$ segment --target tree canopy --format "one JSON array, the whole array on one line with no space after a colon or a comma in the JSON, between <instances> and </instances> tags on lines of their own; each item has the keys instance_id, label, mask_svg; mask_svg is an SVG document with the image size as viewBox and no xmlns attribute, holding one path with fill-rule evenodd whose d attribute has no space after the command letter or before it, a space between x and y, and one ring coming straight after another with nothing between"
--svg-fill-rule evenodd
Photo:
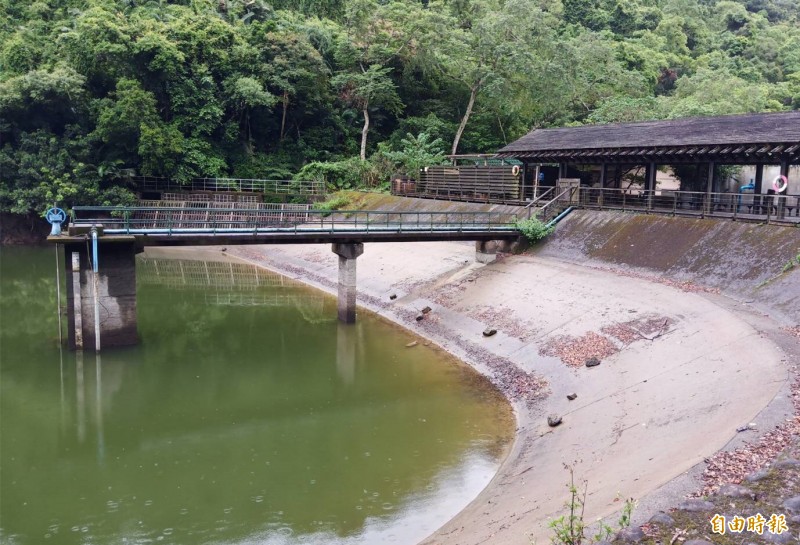
<instances>
[{"instance_id":1,"label":"tree canopy","mask_svg":"<svg viewBox=\"0 0 800 545\"><path fill-rule=\"evenodd\" d=\"M0 212L39 213L55 202L66 204L128 202L134 198L127 181L131 175L167 176L180 181L209 176L288 178L298 173L337 177L332 183L382 183L396 169L414 174L422 159L440 161L444 152L491 152L535 127L800 109L800 6L793 0L309 0L299 2L247 0L0 0Z\"/></svg>"}]
</instances>

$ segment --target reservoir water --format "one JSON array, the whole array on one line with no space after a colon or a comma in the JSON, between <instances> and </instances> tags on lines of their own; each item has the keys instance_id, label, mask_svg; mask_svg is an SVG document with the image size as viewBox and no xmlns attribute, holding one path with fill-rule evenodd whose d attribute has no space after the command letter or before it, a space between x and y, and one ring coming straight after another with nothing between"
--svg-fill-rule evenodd
<instances>
[{"instance_id":1,"label":"reservoir water","mask_svg":"<svg viewBox=\"0 0 800 545\"><path fill-rule=\"evenodd\" d=\"M493 476L513 434L513 414L499 394L475 373L443 352L414 341L412 335L362 311L355 327L337 323L335 299L248 264L195 258L176 260L140 256L137 260L137 301L141 344L130 348L78 354L59 349L54 249L3 248L0 252L0 544L280 544L311 543L338 544L417 543L472 501Z\"/></svg>"}]
</instances>

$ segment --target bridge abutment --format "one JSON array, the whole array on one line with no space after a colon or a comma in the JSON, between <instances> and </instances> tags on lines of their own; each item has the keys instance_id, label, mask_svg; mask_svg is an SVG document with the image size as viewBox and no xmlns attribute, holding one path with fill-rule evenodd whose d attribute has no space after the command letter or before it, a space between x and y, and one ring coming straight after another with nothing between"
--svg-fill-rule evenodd
<instances>
[{"instance_id":1,"label":"bridge abutment","mask_svg":"<svg viewBox=\"0 0 800 545\"><path fill-rule=\"evenodd\" d=\"M332 251L339 256L338 289L338 319L342 322L348 324L355 323L356 317L356 259L363 254L364 248L363 243L332 243Z\"/></svg>"},{"instance_id":2,"label":"bridge abutment","mask_svg":"<svg viewBox=\"0 0 800 545\"><path fill-rule=\"evenodd\" d=\"M135 245L131 242L116 242L99 245L99 265L97 278L100 340L101 348L128 346L138 343L136 302ZM65 260L67 275L66 289L67 295L68 345L70 349L95 349L95 339L94 274L91 261L90 243L65 243Z\"/></svg>"}]
</instances>

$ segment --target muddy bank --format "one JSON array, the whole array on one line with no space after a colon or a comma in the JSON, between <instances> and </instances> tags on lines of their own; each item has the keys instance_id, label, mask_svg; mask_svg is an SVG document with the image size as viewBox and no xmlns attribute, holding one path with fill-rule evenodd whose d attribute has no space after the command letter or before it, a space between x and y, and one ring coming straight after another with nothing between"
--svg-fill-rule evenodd
<instances>
[{"instance_id":1,"label":"muddy bank","mask_svg":"<svg viewBox=\"0 0 800 545\"><path fill-rule=\"evenodd\" d=\"M788 354L752 321L714 294L692 292L633 276L628 277L542 255L511 256L487 266L474 263L474 245L461 243L368 244L358 263L358 303L426 337L476 368L505 390L514 402L518 420L517 438L510 455L490 485L463 512L433 535L426 543L448 544L548 542L548 521L562 514L566 495L564 463L575 463L577 478L590 482L586 520L610 516L620 508L619 496L641 499L639 518L702 486L691 477L701 472L703 459L741 440L735 429L751 421L764 431L792 413L787 378ZM337 278L337 259L328 246L232 247L227 252L332 292ZM589 369L578 360L597 356L601 364ZM546 422L549 414L561 416L562 423L553 429ZM415 320L425 306L433 309L420 321ZM482 335L487 327L499 331L489 338Z\"/></svg>"}]
</instances>

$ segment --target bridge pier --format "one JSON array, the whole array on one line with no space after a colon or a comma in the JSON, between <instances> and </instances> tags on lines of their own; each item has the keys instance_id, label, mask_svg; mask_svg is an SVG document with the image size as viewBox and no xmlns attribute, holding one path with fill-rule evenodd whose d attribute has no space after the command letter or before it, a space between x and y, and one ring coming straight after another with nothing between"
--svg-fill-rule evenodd
<instances>
[{"instance_id":1,"label":"bridge pier","mask_svg":"<svg viewBox=\"0 0 800 545\"><path fill-rule=\"evenodd\" d=\"M136 304L135 247L134 242L113 242L99 245L99 269L98 279L100 344L103 349L131 345L138 343ZM94 282L89 243L64 243L65 251L68 332L68 345L70 349L95 349ZM73 269L73 256L77 260Z\"/></svg>"},{"instance_id":2,"label":"bridge pier","mask_svg":"<svg viewBox=\"0 0 800 545\"><path fill-rule=\"evenodd\" d=\"M480 263L486 264L494 262L498 256L496 256L498 249L498 242L493 240L485 241L480 240L476 242L476 261Z\"/></svg>"},{"instance_id":3,"label":"bridge pier","mask_svg":"<svg viewBox=\"0 0 800 545\"><path fill-rule=\"evenodd\" d=\"M355 323L356 317L356 259L363 254L364 247L363 243L332 243L332 251L339 256L338 289L338 320L347 324Z\"/></svg>"}]
</instances>

